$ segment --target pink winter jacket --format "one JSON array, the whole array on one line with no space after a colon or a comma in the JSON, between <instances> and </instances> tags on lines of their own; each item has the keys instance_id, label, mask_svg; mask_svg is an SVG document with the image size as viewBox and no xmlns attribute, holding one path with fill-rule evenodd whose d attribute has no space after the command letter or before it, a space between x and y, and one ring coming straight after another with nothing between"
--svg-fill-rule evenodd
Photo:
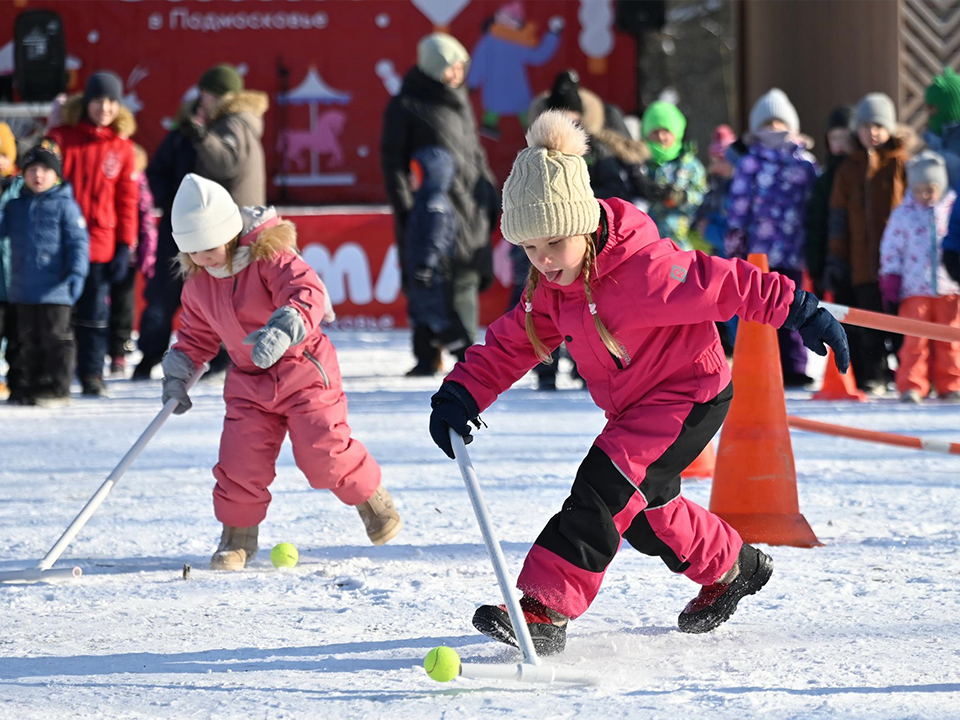
<instances>
[{"instance_id":1,"label":"pink winter jacket","mask_svg":"<svg viewBox=\"0 0 960 720\"><path fill-rule=\"evenodd\" d=\"M592 295L599 317L625 350L626 360L615 358L604 345L596 329L586 301L582 277L567 287L541 280L534 294L532 311L538 337L550 350L565 342L595 402L611 420L635 406L710 401L732 380L714 323L734 316L779 327L786 319L796 290L793 281L777 273L764 273L748 262L708 256L698 251L680 251L670 239L661 239L653 221L631 204L618 199L600 200L609 235L598 256L591 280ZM446 379L464 385L482 410L539 362L525 332L525 309L522 303L489 326L484 345L467 349L465 362L458 363Z\"/></svg>"},{"instance_id":2,"label":"pink winter jacket","mask_svg":"<svg viewBox=\"0 0 960 720\"><path fill-rule=\"evenodd\" d=\"M312 382L319 373L324 386L330 387L330 380L324 367L336 365L335 349L319 327L325 311L325 289L315 272L296 252L296 232L290 224L249 231L241 239L241 246L250 247L250 264L230 277L218 278L202 270L187 278L182 291L182 323L174 349L186 354L197 367L213 358L222 342L235 366L246 376L273 376L268 382L251 382L247 388L237 386L235 380L231 389L244 396L255 396L261 403L268 403L297 390ZM265 371L252 362L252 346L242 343L249 334L265 325L274 311L282 306L292 306L300 312L308 334L304 341L289 348L275 365Z\"/></svg>"}]
</instances>

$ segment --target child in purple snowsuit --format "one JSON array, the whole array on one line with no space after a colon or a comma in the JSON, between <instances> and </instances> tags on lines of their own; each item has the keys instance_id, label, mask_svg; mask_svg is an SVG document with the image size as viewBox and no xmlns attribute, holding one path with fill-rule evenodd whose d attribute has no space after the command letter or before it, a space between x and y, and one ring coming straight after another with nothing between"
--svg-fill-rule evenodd
<instances>
[{"instance_id":1,"label":"child in purple snowsuit","mask_svg":"<svg viewBox=\"0 0 960 720\"><path fill-rule=\"evenodd\" d=\"M755 102L750 114L750 143L746 154L742 157L730 189L726 247L729 256L743 258L752 253L766 253L771 268L800 284L804 267L806 209L817 175L816 166L802 143L798 142L799 120L796 110L781 90L774 88ZM777 332L785 386L797 387L813 381L806 373L807 354L799 334L783 328Z\"/></svg>"}]
</instances>

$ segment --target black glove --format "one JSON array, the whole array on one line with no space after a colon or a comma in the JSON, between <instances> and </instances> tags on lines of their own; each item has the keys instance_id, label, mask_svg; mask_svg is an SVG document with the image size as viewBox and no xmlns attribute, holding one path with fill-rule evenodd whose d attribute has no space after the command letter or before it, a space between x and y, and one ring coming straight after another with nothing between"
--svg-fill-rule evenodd
<instances>
[{"instance_id":1,"label":"black glove","mask_svg":"<svg viewBox=\"0 0 960 720\"><path fill-rule=\"evenodd\" d=\"M783 325L785 329L798 331L805 346L822 357L828 353L824 343L833 349L838 370L842 373L846 373L849 366L850 354L847 336L842 326L825 308L819 307L819 301L813 294L802 290L797 290L787 318Z\"/></svg>"},{"instance_id":2,"label":"black glove","mask_svg":"<svg viewBox=\"0 0 960 720\"><path fill-rule=\"evenodd\" d=\"M455 459L449 434L450 427L463 437L465 445L473 442L469 422L480 428L479 411L477 404L468 391L460 383L448 382L442 385L440 389L431 399L432 410L429 427L431 435L435 443L449 458Z\"/></svg>"},{"instance_id":3,"label":"black glove","mask_svg":"<svg viewBox=\"0 0 960 720\"><path fill-rule=\"evenodd\" d=\"M836 294L849 287L850 283L850 267L847 262L832 256L828 256L825 264L824 275L824 285L827 290Z\"/></svg>"},{"instance_id":4,"label":"black glove","mask_svg":"<svg viewBox=\"0 0 960 720\"><path fill-rule=\"evenodd\" d=\"M124 280L130 270L130 246L122 243L117 243L113 259L110 261L108 270L110 275L111 284L118 284Z\"/></svg>"},{"instance_id":5,"label":"black glove","mask_svg":"<svg viewBox=\"0 0 960 720\"><path fill-rule=\"evenodd\" d=\"M421 287L426 288L430 287L434 276L434 269L427 266L416 267L413 273L413 279L416 284Z\"/></svg>"},{"instance_id":6,"label":"black glove","mask_svg":"<svg viewBox=\"0 0 960 720\"><path fill-rule=\"evenodd\" d=\"M648 181L644 188L643 196L649 203L662 203L667 201L673 191L673 187L670 185L660 184L653 181Z\"/></svg>"},{"instance_id":7,"label":"black glove","mask_svg":"<svg viewBox=\"0 0 960 720\"><path fill-rule=\"evenodd\" d=\"M943 251L942 262L951 278L956 282L960 282L960 255L956 250L944 249Z\"/></svg>"}]
</instances>

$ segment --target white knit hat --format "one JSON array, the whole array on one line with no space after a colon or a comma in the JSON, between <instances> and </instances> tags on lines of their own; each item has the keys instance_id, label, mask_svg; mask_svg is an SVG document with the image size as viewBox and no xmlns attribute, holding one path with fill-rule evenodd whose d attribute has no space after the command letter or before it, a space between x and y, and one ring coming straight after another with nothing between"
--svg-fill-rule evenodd
<instances>
[{"instance_id":1,"label":"white knit hat","mask_svg":"<svg viewBox=\"0 0 960 720\"><path fill-rule=\"evenodd\" d=\"M513 244L532 239L573 236L591 233L598 229L600 220L600 206L594 195L590 182L588 168L583 158L588 146L588 138L585 132L562 111L550 110L541 114L531 126L526 137L529 147L519 152L503 188L503 211L501 222L503 237Z\"/></svg>"},{"instance_id":2,"label":"white knit hat","mask_svg":"<svg viewBox=\"0 0 960 720\"><path fill-rule=\"evenodd\" d=\"M172 233L179 250L184 253L199 252L216 248L226 244L239 235L243 228L243 222L240 210L225 188L215 182L191 173L185 176L174 199L171 217Z\"/></svg>"},{"instance_id":3,"label":"white knit hat","mask_svg":"<svg viewBox=\"0 0 960 720\"><path fill-rule=\"evenodd\" d=\"M750 131L754 133L759 132L761 127L767 122L774 119L784 122L792 133L799 133L800 125L798 113L786 94L778 88L773 88L758 99L751 110L749 118Z\"/></svg>"}]
</instances>

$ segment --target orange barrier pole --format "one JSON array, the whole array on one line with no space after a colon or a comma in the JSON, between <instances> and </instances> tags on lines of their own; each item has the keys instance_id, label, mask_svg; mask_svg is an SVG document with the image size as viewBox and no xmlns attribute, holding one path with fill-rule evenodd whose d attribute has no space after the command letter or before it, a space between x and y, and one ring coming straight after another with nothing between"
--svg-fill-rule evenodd
<instances>
[{"instance_id":1,"label":"orange barrier pole","mask_svg":"<svg viewBox=\"0 0 960 720\"><path fill-rule=\"evenodd\" d=\"M945 342L960 342L960 328L948 326L942 324L911 319L853 308L823 301L820 305L829 311L839 322L856 326L891 332Z\"/></svg>"},{"instance_id":2,"label":"orange barrier pole","mask_svg":"<svg viewBox=\"0 0 960 720\"><path fill-rule=\"evenodd\" d=\"M826 423L793 416L787 416L788 425L793 428L810 432L853 439L867 442L884 444L943 454L960 455L960 443L955 443L939 440L918 438L890 433L853 428Z\"/></svg>"}]
</instances>

